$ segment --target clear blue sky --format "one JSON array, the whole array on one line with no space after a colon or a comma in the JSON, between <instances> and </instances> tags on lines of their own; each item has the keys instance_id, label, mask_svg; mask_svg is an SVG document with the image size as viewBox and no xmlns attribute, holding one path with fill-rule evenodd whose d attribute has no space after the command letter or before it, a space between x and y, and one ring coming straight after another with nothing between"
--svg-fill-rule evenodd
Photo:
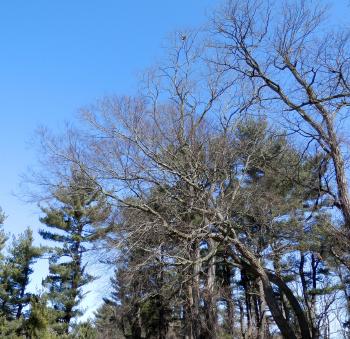
<instances>
[{"instance_id":1,"label":"clear blue sky","mask_svg":"<svg viewBox=\"0 0 350 339\"><path fill-rule=\"evenodd\" d=\"M65 120L72 120L80 107L92 103L97 99L108 94L129 93L136 86L136 74L144 68L152 64L162 53L161 47L167 34L178 29L200 25L205 21L206 10L220 1L200 0L140 0L136 1L106 0L12 0L0 2L0 153L1 157L0 176L0 205L8 216L5 225L5 230L16 234L23 231L28 224L36 231L40 226L38 219L39 211L35 205L27 205L11 194L18 189L19 175L35 163L36 156L34 151L28 146L28 142L33 138L35 129L41 124L57 131ZM333 14L346 20L350 11L346 0L333 0ZM40 264L33 277L33 286L39 286L45 268L45 264ZM88 298L86 304L96 304L101 294L94 293Z\"/></svg>"}]
</instances>

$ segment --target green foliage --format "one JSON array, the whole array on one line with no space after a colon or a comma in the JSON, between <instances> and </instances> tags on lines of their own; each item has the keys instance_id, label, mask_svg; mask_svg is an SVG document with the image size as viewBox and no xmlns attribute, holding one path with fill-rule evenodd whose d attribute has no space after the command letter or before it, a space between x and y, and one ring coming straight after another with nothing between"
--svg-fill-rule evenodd
<instances>
[{"instance_id":1,"label":"green foliage","mask_svg":"<svg viewBox=\"0 0 350 339\"><path fill-rule=\"evenodd\" d=\"M87 251L91 241L98 231L99 227L108 217L110 213L110 207L104 198L96 188L91 180L81 172L73 170L71 181L67 185L63 185L54 193L57 205L42 209L45 215L41 220L50 230L41 230L40 233L44 239L53 241L61 245L51 249L51 254L49 262L49 274L42 283L47 289L47 295L49 303L55 314L55 331L60 335L68 334L71 320L80 314L78 307L83 297L82 287L92 281L94 277L86 273L82 255Z\"/></svg>"},{"instance_id":2,"label":"green foliage","mask_svg":"<svg viewBox=\"0 0 350 339\"><path fill-rule=\"evenodd\" d=\"M141 303L140 308L140 318L146 334L146 337L150 337L155 336L156 338L159 334L159 324L165 320L165 315L166 311L164 306L164 302L159 294L148 298Z\"/></svg>"},{"instance_id":3,"label":"green foliage","mask_svg":"<svg viewBox=\"0 0 350 339\"><path fill-rule=\"evenodd\" d=\"M72 333L70 335L71 338L84 339L96 339L100 338L99 333L91 321L85 321L87 322L79 323L74 326Z\"/></svg>"},{"instance_id":4,"label":"green foliage","mask_svg":"<svg viewBox=\"0 0 350 339\"><path fill-rule=\"evenodd\" d=\"M47 300L45 297L33 296L30 302L30 310L28 319L26 322L26 332L30 338L35 339L54 339L58 338L57 336L51 328L53 321L54 321L52 311L47 306Z\"/></svg>"},{"instance_id":5,"label":"green foliage","mask_svg":"<svg viewBox=\"0 0 350 339\"><path fill-rule=\"evenodd\" d=\"M0 297L1 303L0 312L9 320L14 319L18 319L22 316L23 308L30 302L31 294L27 292L27 287L30 281L30 276L33 272L33 265L43 253L43 249L33 245L33 236L32 231L28 228L23 233L13 239L11 246L8 250L8 255L1 264Z\"/></svg>"},{"instance_id":6,"label":"green foliage","mask_svg":"<svg viewBox=\"0 0 350 339\"><path fill-rule=\"evenodd\" d=\"M14 339L20 338L24 338L25 330L25 326L24 319L22 318L18 319L14 319L8 320L5 316L1 316L0 319L0 334L1 338Z\"/></svg>"},{"instance_id":7,"label":"green foliage","mask_svg":"<svg viewBox=\"0 0 350 339\"><path fill-rule=\"evenodd\" d=\"M120 326L120 314L117 305L113 303L109 302L104 302L98 309L95 313L95 326L101 338L111 339L115 339L122 338Z\"/></svg>"}]
</instances>

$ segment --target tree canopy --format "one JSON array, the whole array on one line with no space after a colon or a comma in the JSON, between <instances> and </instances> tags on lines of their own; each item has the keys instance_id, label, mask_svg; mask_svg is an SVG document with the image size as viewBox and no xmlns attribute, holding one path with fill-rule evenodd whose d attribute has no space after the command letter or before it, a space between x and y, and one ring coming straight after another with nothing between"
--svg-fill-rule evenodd
<instances>
[{"instance_id":1,"label":"tree canopy","mask_svg":"<svg viewBox=\"0 0 350 339\"><path fill-rule=\"evenodd\" d=\"M174 34L161 63L145 71L137 95L109 96L82 110L80 124L59 136L43 131L40 136L44 165L35 181L41 192L42 224L41 237L53 246L44 248L49 261L49 274L43 281L44 293L34 294L26 292L32 265L44 252L43 248L35 247L30 229L16 240L0 258L0 331L5 336L37 338L219 338L296 338L314 339L347 338L350 334L350 204L348 178L348 121L350 102L350 36L348 26L331 30L326 20L327 9L317 2L296 0L273 4L263 0L225 1L211 16L206 27ZM89 321L78 323L85 289L95 277L87 273L88 260L86 254L91 251L112 268L111 293L106 293L103 303ZM0 250L5 246L6 236L0 233Z\"/></svg>"}]
</instances>

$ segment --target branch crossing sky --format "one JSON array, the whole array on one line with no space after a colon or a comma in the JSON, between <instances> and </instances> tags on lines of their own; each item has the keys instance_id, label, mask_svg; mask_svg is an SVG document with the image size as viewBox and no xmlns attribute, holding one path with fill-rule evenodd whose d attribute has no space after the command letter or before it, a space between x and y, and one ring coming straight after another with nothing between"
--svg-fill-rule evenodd
<instances>
[{"instance_id":1,"label":"branch crossing sky","mask_svg":"<svg viewBox=\"0 0 350 339\"><path fill-rule=\"evenodd\" d=\"M29 225L36 232L41 226L38 219L40 214L38 206L23 203L13 192L19 193L20 174L25 172L31 166L35 165L37 156L31 145L38 126L46 126L56 132L63 128L65 121L73 121L80 107L94 103L97 99L110 94L128 94L136 87L137 75L144 68L153 64L162 54L162 49L168 33L202 25L210 14L210 8L221 1L199 0L137 0L124 1L110 0L34 0L30 1L18 0L0 2L0 152L1 156L0 175L0 205L8 216L5 225L5 231L15 234L20 233ZM92 292L86 297L83 306L90 309L84 317L88 317L106 294L108 282L100 279L89 288ZM331 5L331 13L336 16L339 23L350 24L349 18L350 8L346 0L332 0ZM36 265L31 284L33 290L39 289L43 278L47 270L47 262L41 261ZM99 268L97 274L103 274L103 268ZM36 234L36 243L42 242Z\"/></svg>"}]
</instances>

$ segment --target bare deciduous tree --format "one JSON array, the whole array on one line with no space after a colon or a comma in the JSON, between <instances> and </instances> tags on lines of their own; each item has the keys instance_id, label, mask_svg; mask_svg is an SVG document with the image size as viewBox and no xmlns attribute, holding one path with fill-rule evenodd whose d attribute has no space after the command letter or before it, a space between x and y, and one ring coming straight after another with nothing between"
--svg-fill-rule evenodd
<instances>
[{"instance_id":1,"label":"bare deciduous tree","mask_svg":"<svg viewBox=\"0 0 350 339\"><path fill-rule=\"evenodd\" d=\"M44 136L44 145L55 180L42 182L53 191L58 182L69 180L71 163L87 175L114 206L117 214L108 243L127 256L133 253L132 268L124 277L138 284L136 308L137 321L133 323L138 334L141 330L141 300L157 295L162 300L178 297L173 306L182 308L189 338L216 337L217 327L217 301L221 297L227 301L227 316L232 327L236 307L240 313L240 332L242 337L268 338L272 327L269 313L284 338L318 338L328 331L329 309L336 302L337 290L334 279L321 282L324 247L346 266L346 257L342 252L348 242L341 240L341 247L325 245L325 237L349 239L350 207L342 134L337 130L337 123L346 115L350 100L348 38L345 34L335 35L331 44L320 28L325 10L308 7L307 2L291 3L281 6L281 21L277 19L275 10L265 2L248 0L243 2L229 1L224 9L215 16L209 36L202 32L189 32L175 37L167 62L145 73L140 96L107 98L81 112L86 124L79 133L69 132L63 141ZM279 114L289 130L307 138L307 146L301 153L290 141L283 131L269 131L268 114ZM240 272L243 295L236 303L232 295L232 268ZM335 227L324 209L336 206L342 214L344 223ZM158 281L149 289L140 283L140 276L150 280L155 275ZM293 271L294 287L289 283L286 268L300 272L300 280ZM219 265L227 274L219 284ZM165 338L166 326L159 326L160 337ZM315 152L310 151L312 145L318 145Z\"/></svg>"},{"instance_id":2,"label":"bare deciduous tree","mask_svg":"<svg viewBox=\"0 0 350 339\"><path fill-rule=\"evenodd\" d=\"M270 7L268 2L249 0L243 2L231 1L219 12L213 21L216 32L213 47L220 52L213 61L222 72L226 72L235 76L239 74L247 80L251 81L259 98L259 103L264 109L282 116L288 129L308 138L307 145L316 142L333 164L336 192L332 191L331 187L327 185L320 187L332 197L332 204L341 210L344 220L344 227L341 231L348 239L350 220L350 204L345 164L347 143L344 132L350 101L350 63L349 34L347 30L327 30L326 9L316 2L296 1L286 1L276 8ZM280 116L274 116L281 122Z\"/></svg>"}]
</instances>

